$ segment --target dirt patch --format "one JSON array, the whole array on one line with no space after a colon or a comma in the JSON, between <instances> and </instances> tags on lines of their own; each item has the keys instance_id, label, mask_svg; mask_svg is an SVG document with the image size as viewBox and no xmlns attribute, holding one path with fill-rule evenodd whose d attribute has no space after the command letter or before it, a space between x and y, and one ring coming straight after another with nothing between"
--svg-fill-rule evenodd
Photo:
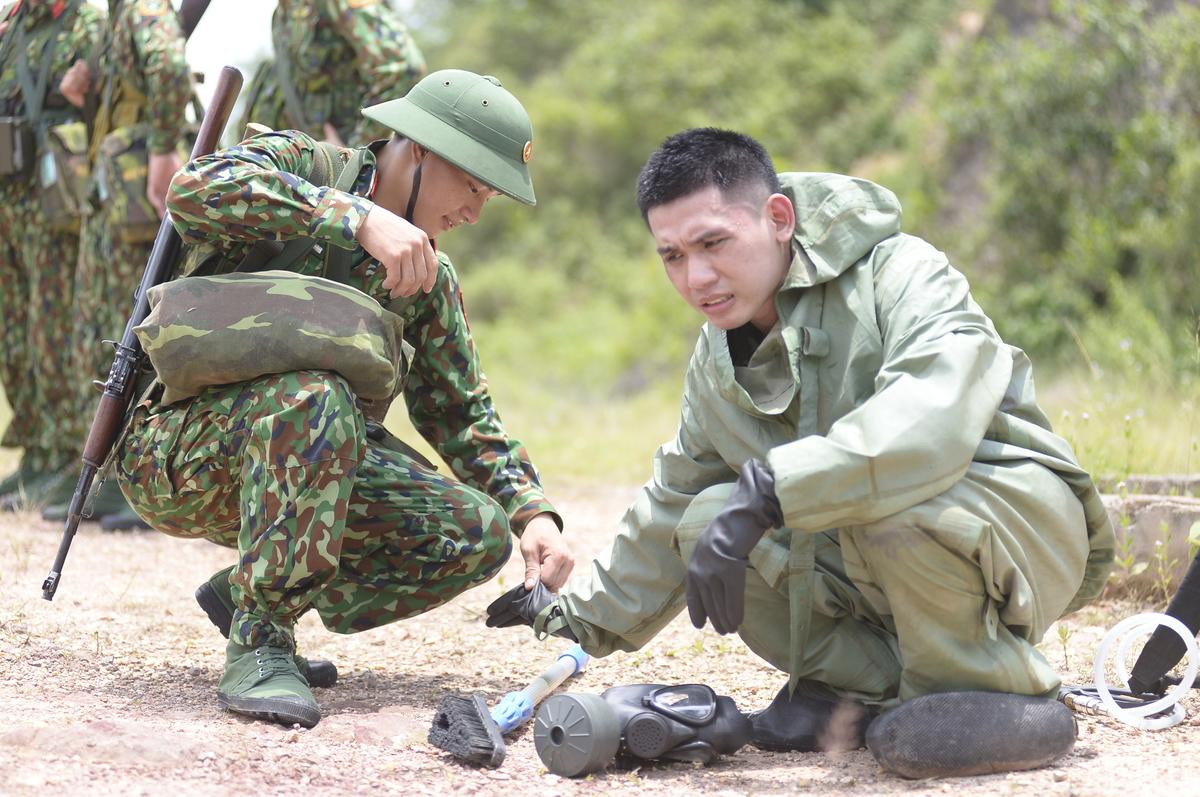
<instances>
[{"instance_id":1,"label":"dirt patch","mask_svg":"<svg viewBox=\"0 0 1200 797\"><path fill-rule=\"evenodd\" d=\"M1200 776L1200 697L1186 699L1189 719L1183 726L1156 733L1140 732L1104 718L1080 718L1076 751L1049 769L976 778L909 782L882 773L866 750L835 754L771 754L748 748L707 768L670 764L631 771L609 770L575 782L545 772L526 729L509 739L507 760L498 771L466 768L424 742L437 701L447 692L482 692L490 702L526 684L562 649L561 639L537 644L527 629L486 630L481 620L487 602L521 578L520 563L511 561L498 579L425 616L354 636L329 635L312 615L304 617L297 634L303 654L335 660L342 675L336 688L316 690L325 718L310 732L249 721L220 710L214 694L223 661L223 642L191 599L195 586L232 559L231 552L206 543L178 541L156 533L102 533L94 524L81 527L54 603L40 600L40 585L58 544L60 528L29 513L0 516L0 715L0 793L22 795L53 793L94 794L296 794L390 793L411 795L494 794L533 791L540 795L609 793L732 794L960 794L1119 795L1199 793ZM735 640L695 631L681 615L644 651L599 659L570 688L598 693L611 684L704 681L749 711L767 704L784 679ZM584 561L603 548L633 488L556 490L576 551ZM1109 627L1139 607L1108 605L1082 611L1066 621L1066 643L1053 627L1042 647L1049 661L1074 682L1087 680L1095 647Z\"/></svg>"}]
</instances>

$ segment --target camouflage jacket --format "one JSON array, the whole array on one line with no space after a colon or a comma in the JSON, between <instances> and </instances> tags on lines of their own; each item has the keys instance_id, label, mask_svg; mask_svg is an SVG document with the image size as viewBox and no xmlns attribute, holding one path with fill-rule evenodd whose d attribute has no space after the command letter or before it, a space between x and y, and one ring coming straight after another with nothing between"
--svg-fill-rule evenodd
<instances>
[{"instance_id":1,"label":"camouflage jacket","mask_svg":"<svg viewBox=\"0 0 1200 797\"><path fill-rule=\"evenodd\" d=\"M164 153L174 149L182 136L186 108L192 93L190 70L185 55L185 43L178 19L169 0L109 0L109 23L107 44L100 69L101 82L98 87L102 97L111 92L115 115L109 129L145 121L149 124L148 145L152 153ZM114 87L109 90L102 82L113 79L132 90L133 98ZM121 105L132 104L133 113L121 114Z\"/></svg>"},{"instance_id":2,"label":"camouflage jacket","mask_svg":"<svg viewBox=\"0 0 1200 797\"><path fill-rule=\"evenodd\" d=\"M305 236L352 252L352 284L404 319L406 340L416 349L403 396L413 425L461 479L490 495L507 511L514 532L520 534L528 520L543 511L558 515L544 496L538 475L522 444L508 436L493 405L465 315L457 275L449 259L439 252L440 272L433 292L392 301L383 285L385 268L356 244L355 234L373 205L376 157L370 150L350 192L312 184L296 176L311 174L315 140L305 133L290 131L262 135L193 161L177 174L168 193L168 208L176 228L187 244L217 244L226 258L238 262L258 239L286 240ZM290 267L299 274L322 274L324 255L313 250ZM341 149L343 159L348 160L354 150Z\"/></svg>"},{"instance_id":3,"label":"camouflage jacket","mask_svg":"<svg viewBox=\"0 0 1200 797\"><path fill-rule=\"evenodd\" d=\"M45 110L75 110L58 91L59 83L70 66L78 59L87 58L97 48L104 19L103 13L84 0L20 0L5 6L0 13L0 99L5 107L0 109L0 115L21 115L25 109L17 71L16 24L24 27L26 39L26 59L35 81L43 61L43 52L54 23L64 14L72 15L59 31L50 60L50 74L46 81Z\"/></svg>"},{"instance_id":4,"label":"camouflage jacket","mask_svg":"<svg viewBox=\"0 0 1200 797\"><path fill-rule=\"evenodd\" d=\"M87 0L19 0L0 10L0 115L21 116L26 110L18 76L16 25L23 25L26 39L26 57L34 82L38 80L46 45L57 20L64 14L70 14L59 31L51 52L49 75L45 78L46 92L43 113L52 115L55 122L82 120L82 112L69 104L57 89L65 73L76 60L88 58L98 46L104 21L103 12L88 4ZM19 199L28 199L28 184L20 181L2 181L0 191L7 195L16 190Z\"/></svg>"},{"instance_id":5,"label":"camouflage jacket","mask_svg":"<svg viewBox=\"0 0 1200 797\"><path fill-rule=\"evenodd\" d=\"M276 58L283 57L305 118L297 119L288 110L285 92L278 79L275 62L261 64L245 94L248 98L245 122L258 122L274 129L298 128L323 138L323 125L329 121L348 144L361 144L391 134L382 127L360 117L359 108L403 95L426 71L422 53L387 0L280 0L271 21Z\"/></svg>"}]
</instances>

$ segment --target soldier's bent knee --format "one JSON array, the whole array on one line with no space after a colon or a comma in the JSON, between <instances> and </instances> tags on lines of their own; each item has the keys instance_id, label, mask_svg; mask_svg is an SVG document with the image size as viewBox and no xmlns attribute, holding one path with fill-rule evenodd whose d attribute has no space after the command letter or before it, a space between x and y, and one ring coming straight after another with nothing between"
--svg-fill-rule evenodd
<instances>
[{"instance_id":1,"label":"soldier's bent knee","mask_svg":"<svg viewBox=\"0 0 1200 797\"><path fill-rule=\"evenodd\" d=\"M480 547L482 552L478 573L478 582L490 580L510 558L513 550L513 538L508 518L501 506L489 497L484 496L484 501L491 505L494 512L491 522L482 526Z\"/></svg>"}]
</instances>

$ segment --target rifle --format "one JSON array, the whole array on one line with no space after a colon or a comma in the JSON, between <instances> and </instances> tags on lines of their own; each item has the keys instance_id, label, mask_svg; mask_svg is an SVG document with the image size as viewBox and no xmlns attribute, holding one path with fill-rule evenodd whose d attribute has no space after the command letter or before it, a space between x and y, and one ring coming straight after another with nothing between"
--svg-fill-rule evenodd
<instances>
[{"instance_id":1,"label":"rifle","mask_svg":"<svg viewBox=\"0 0 1200 797\"><path fill-rule=\"evenodd\" d=\"M95 477L118 442L133 396L138 375L142 368L144 353L134 330L149 314L148 289L171 279L180 257L182 242L167 215L162 221L152 247L141 282L135 296L135 305L120 342L114 344L116 352L84 447L81 473L71 500L63 534L54 562L42 586L42 597L49 601L54 597L65 560L81 519L82 509ZM224 66L221 71L209 109L204 115L190 155L191 159L212 153L227 122L243 82L243 75L233 66Z\"/></svg>"},{"instance_id":2,"label":"rifle","mask_svg":"<svg viewBox=\"0 0 1200 797\"><path fill-rule=\"evenodd\" d=\"M191 36L209 6L210 0L183 0L182 4L178 11L181 28L185 40Z\"/></svg>"}]
</instances>

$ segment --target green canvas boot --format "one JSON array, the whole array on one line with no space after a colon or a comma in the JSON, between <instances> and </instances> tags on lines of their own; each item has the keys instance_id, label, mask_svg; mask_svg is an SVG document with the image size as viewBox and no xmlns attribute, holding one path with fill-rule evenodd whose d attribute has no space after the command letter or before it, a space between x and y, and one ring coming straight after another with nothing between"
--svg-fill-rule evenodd
<instances>
[{"instance_id":1,"label":"green canvas boot","mask_svg":"<svg viewBox=\"0 0 1200 797\"><path fill-rule=\"evenodd\" d=\"M223 676L218 686L218 699L221 706L233 712L290 726L297 723L307 728L313 728L321 718L320 709L306 681L297 669L291 648L266 646L254 648L246 647L230 642L227 646L227 658Z\"/></svg>"},{"instance_id":2,"label":"green canvas boot","mask_svg":"<svg viewBox=\"0 0 1200 797\"><path fill-rule=\"evenodd\" d=\"M94 495L84 501L84 519L93 520L128 509L128 505L115 479L110 477L102 483ZM58 494L46 496L47 504L41 514L43 521L64 521L67 516L77 480L67 480L65 496ZM60 502L57 498L64 498Z\"/></svg>"},{"instance_id":3,"label":"green canvas boot","mask_svg":"<svg viewBox=\"0 0 1200 797\"><path fill-rule=\"evenodd\" d=\"M22 457L16 469L2 480L0 480L0 497L4 497L11 493L18 492L21 488L22 484L30 478L33 472L28 457Z\"/></svg>"},{"instance_id":4,"label":"green canvas boot","mask_svg":"<svg viewBox=\"0 0 1200 797\"><path fill-rule=\"evenodd\" d=\"M224 637L228 638L235 608L232 597L229 578L235 566L231 566L216 573L196 590L195 598L210 620L218 629ZM309 660L294 653L295 665L310 686L318 688L332 687L337 682L338 672L336 666L331 662L323 660Z\"/></svg>"},{"instance_id":5,"label":"green canvas boot","mask_svg":"<svg viewBox=\"0 0 1200 797\"><path fill-rule=\"evenodd\" d=\"M63 489L64 483L74 487L73 476L68 470L61 469L50 472L32 471L28 477L20 481L17 489L0 497L0 511L11 512L41 506L49 493Z\"/></svg>"},{"instance_id":6,"label":"green canvas boot","mask_svg":"<svg viewBox=\"0 0 1200 797\"><path fill-rule=\"evenodd\" d=\"M100 525L102 530L112 531L152 530L151 526L144 520L130 507L126 506L118 512L100 515Z\"/></svg>"}]
</instances>

